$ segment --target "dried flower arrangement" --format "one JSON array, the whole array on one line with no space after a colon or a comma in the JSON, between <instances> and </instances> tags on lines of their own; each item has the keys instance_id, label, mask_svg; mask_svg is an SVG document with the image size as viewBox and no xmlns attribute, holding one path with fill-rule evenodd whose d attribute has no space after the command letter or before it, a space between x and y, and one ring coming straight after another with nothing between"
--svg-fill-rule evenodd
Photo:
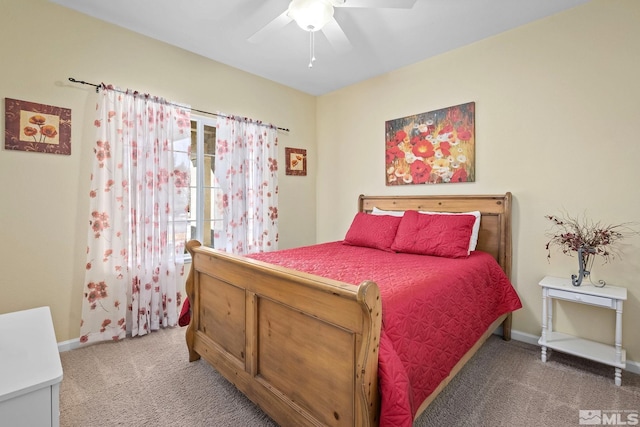
<instances>
[{"instance_id":1,"label":"dried flower arrangement","mask_svg":"<svg viewBox=\"0 0 640 427\"><path fill-rule=\"evenodd\" d=\"M572 281L575 286L579 286L583 276L589 277L591 266L596 256L602 256L605 264L619 255L614 245L624 238L639 233L632 228L632 223L624 223L609 225L604 225L600 222L595 222L587 218L573 217L565 213L561 216L551 215L544 216L553 223L546 235L550 240L546 243L547 259L551 259L551 246L558 246L564 254L571 256L576 252L579 258L579 277L572 275ZM600 280L600 285L604 286L605 282Z\"/></svg>"},{"instance_id":2,"label":"dried flower arrangement","mask_svg":"<svg viewBox=\"0 0 640 427\"><path fill-rule=\"evenodd\" d=\"M611 225L604 225L600 222L595 222L586 218L568 216L565 212L562 216L552 215L544 216L553 223L546 235L551 239L545 244L548 253L547 258L551 259L551 246L558 246L564 254L572 256L572 252L576 252L581 248L590 250L589 254L603 256L605 263L615 258L617 254L614 245L621 239L639 233L632 228L632 223L623 223Z\"/></svg>"}]
</instances>

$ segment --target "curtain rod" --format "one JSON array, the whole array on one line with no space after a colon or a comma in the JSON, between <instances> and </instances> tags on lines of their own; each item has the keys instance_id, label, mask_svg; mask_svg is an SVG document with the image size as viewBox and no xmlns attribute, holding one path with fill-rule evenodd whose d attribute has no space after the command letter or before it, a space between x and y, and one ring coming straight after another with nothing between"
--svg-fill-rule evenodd
<instances>
[{"instance_id":1,"label":"curtain rod","mask_svg":"<svg viewBox=\"0 0 640 427\"><path fill-rule=\"evenodd\" d=\"M92 86L96 88L96 93L98 93L100 87L105 86L101 84L96 84L78 80L69 76L68 80L75 83ZM229 116L197 109L191 107L191 111L215 116L228 118ZM289 128L275 127L279 130L286 132L290 132ZM124 93L122 90L112 89L119 92ZM169 104L180 107L180 105L169 103ZM261 125L267 126L265 123Z\"/></svg>"}]
</instances>

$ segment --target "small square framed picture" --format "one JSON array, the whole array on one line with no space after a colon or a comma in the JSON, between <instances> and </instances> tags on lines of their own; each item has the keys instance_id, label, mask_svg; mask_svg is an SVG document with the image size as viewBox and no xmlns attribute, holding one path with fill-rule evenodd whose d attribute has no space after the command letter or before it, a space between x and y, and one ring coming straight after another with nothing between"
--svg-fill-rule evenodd
<instances>
[{"instance_id":1,"label":"small square framed picture","mask_svg":"<svg viewBox=\"0 0 640 427\"><path fill-rule=\"evenodd\" d=\"M307 176L307 155L305 149L300 149L285 147L286 169L286 175Z\"/></svg>"},{"instance_id":2,"label":"small square framed picture","mask_svg":"<svg viewBox=\"0 0 640 427\"><path fill-rule=\"evenodd\" d=\"M71 109L12 99L5 97L5 149L67 155L71 154Z\"/></svg>"}]
</instances>

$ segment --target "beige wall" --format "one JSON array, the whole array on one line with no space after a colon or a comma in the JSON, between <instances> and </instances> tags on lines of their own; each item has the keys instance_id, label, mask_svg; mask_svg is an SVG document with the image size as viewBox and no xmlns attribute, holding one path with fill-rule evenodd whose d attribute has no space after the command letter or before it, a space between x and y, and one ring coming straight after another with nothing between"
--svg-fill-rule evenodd
<instances>
[{"instance_id":1,"label":"beige wall","mask_svg":"<svg viewBox=\"0 0 640 427\"><path fill-rule=\"evenodd\" d=\"M0 149L0 313L47 305L51 307L58 342L78 338L79 331L88 218L88 199L90 167L93 150L93 128L96 94L92 87L68 83L67 77L98 83L104 82L190 104L194 108L214 112L218 111L250 117L291 129L290 133L279 133L280 170L279 180L280 248L314 243L316 206L315 193L315 161L308 164L308 177L291 177L284 174L284 147L307 148L310 159L315 159L315 97L305 94L71 11L43 0L1 0L0 7L0 94L4 113L4 97L68 108L72 109L72 154L68 156L20 152ZM308 218L304 224L297 218ZM0 127L4 135L4 119Z\"/></svg>"},{"instance_id":2,"label":"beige wall","mask_svg":"<svg viewBox=\"0 0 640 427\"><path fill-rule=\"evenodd\" d=\"M358 194L490 194L511 191L515 197L513 216L514 244L513 281L525 307L514 315L514 330L539 337L541 318L541 292L537 282L545 275L570 276L577 268L576 260L555 252L550 263L546 262L545 232L550 225L543 215L560 213L561 208L575 214L587 213L591 218L608 223L640 221L640 138L636 128L640 123L640 3L635 0L598 0L557 15L318 98L318 215L317 236L319 242L343 238L354 214ZM384 181L384 121L472 101L476 102L476 183L386 187ZM630 359L640 363L640 239L636 237L623 242L623 258L604 266L594 265L593 276L628 288L629 298L624 307L623 343ZM614 311L565 303L560 306L559 328L612 342Z\"/></svg>"}]
</instances>

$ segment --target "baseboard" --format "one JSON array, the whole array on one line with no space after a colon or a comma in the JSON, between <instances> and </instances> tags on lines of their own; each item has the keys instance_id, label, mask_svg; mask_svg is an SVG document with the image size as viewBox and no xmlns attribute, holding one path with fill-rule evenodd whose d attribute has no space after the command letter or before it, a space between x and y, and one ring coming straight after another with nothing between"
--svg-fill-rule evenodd
<instances>
[{"instance_id":1,"label":"baseboard","mask_svg":"<svg viewBox=\"0 0 640 427\"><path fill-rule=\"evenodd\" d=\"M538 345L539 336L534 335L515 330L512 330L511 334L511 338L515 340L523 342L534 345ZM640 362L638 362L627 360L625 370L636 374L640 374ZM498 333L497 329L494 333ZM501 328L500 333L501 335Z\"/></svg>"},{"instance_id":2,"label":"baseboard","mask_svg":"<svg viewBox=\"0 0 640 427\"><path fill-rule=\"evenodd\" d=\"M80 341L78 337L74 339L61 342L58 343L58 349L59 353L68 351L76 349L80 347Z\"/></svg>"},{"instance_id":3,"label":"baseboard","mask_svg":"<svg viewBox=\"0 0 640 427\"><path fill-rule=\"evenodd\" d=\"M627 361L626 364L626 370L633 373L638 374L640 374L640 362L631 361Z\"/></svg>"}]
</instances>

